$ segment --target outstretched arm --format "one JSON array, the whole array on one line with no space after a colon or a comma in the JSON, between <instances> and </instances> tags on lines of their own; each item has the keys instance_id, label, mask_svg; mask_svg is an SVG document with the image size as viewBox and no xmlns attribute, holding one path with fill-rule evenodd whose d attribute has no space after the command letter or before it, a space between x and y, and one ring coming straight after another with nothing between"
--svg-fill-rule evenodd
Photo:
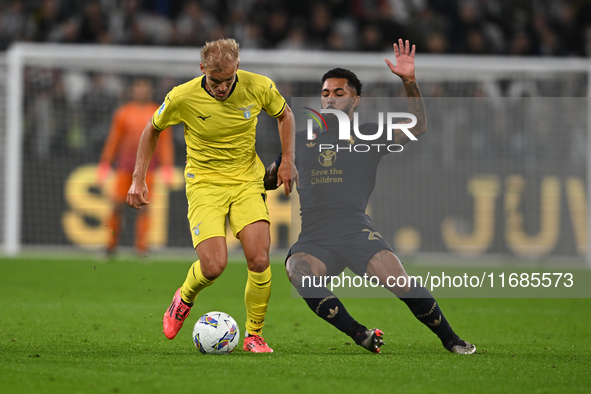
<instances>
[{"instance_id":1,"label":"outstretched arm","mask_svg":"<svg viewBox=\"0 0 591 394\"><path fill-rule=\"evenodd\" d=\"M141 206L149 204L149 201L146 200L148 190L146 182L146 175L149 163L156 147L161 131L155 128L150 120L146 126L142 134L140 139L132 181L132 184L128 192L126 203L133 208L137 209L141 209Z\"/></svg>"},{"instance_id":2,"label":"outstretched arm","mask_svg":"<svg viewBox=\"0 0 591 394\"><path fill-rule=\"evenodd\" d=\"M427 122L425 108L420 90L416 81L414 60L415 54L415 45L412 45L412 50L408 39L405 43L401 38L397 46L396 42L393 45L396 62L395 66L389 59L384 59L392 72L401 78L406 90L407 95L409 99L409 110L417 119L417 124L410 130L415 137L425 133L427 128ZM409 139L401 129L395 129L395 142L402 145L408 143ZM400 123L410 123L410 120L399 122Z\"/></svg>"}]
</instances>

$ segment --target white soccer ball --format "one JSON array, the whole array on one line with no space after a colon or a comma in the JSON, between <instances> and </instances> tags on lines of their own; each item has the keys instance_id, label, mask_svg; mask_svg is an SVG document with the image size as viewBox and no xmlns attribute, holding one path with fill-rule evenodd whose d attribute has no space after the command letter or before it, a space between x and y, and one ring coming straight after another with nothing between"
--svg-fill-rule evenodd
<instances>
[{"instance_id":1,"label":"white soccer ball","mask_svg":"<svg viewBox=\"0 0 591 394\"><path fill-rule=\"evenodd\" d=\"M233 351L239 342L240 336L239 328L235 320L229 315L223 312L215 311L207 313L200 317L193 329L193 340L195 345L200 352L204 354L228 354Z\"/></svg>"}]
</instances>

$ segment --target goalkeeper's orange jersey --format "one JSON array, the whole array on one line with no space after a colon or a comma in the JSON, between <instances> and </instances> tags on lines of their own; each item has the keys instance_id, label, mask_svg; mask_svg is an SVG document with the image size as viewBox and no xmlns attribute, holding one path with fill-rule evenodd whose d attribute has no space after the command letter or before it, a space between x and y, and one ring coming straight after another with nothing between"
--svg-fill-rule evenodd
<instances>
[{"instance_id":1,"label":"goalkeeper's orange jersey","mask_svg":"<svg viewBox=\"0 0 591 394\"><path fill-rule=\"evenodd\" d=\"M158 104L151 102L143 105L135 102L131 102L119 108L114 115L110 132L102 152L101 161L110 163L115 159L117 162L116 169L128 171L133 171L135 163L139 141L142 133L146 125L150 120L153 114L158 108ZM152 170L159 165L173 165L173 143L171 130L167 129L162 132L155 151L149 166L148 170Z\"/></svg>"}]
</instances>

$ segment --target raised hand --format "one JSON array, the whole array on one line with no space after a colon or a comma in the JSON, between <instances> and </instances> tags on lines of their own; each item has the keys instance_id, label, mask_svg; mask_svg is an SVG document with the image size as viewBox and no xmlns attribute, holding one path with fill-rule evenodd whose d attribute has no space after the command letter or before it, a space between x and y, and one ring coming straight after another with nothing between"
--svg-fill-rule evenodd
<instances>
[{"instance_id":1,"label":"raised hand","mask_svg":"<svg viewBox=\"0 0 591 394\"><path fill-rule=\"evenodd\" d=\"M394 43L393 46L396 62L395 66L390 60L386 59L385 60L391 71L402 79L415 79L415 67L414 63L415 51L415 45L412 45L412 50L408 39L404 43L402 39L399 39L399 44Z\"/></svg>"}]
</instances>

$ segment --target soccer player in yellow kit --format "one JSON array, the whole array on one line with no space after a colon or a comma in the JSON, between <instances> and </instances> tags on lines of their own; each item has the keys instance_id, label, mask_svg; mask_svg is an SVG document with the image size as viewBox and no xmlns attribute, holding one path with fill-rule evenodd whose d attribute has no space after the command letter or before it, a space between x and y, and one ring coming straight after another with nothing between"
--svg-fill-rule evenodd
<instances>
[{"instance_id":1,"label":"soccer player in yellow kit","mask_svg":"<svg viewBox=\"0 0 591 394\"><path fill-rule=\"evenodd\" d=\"M185 171L188 216L194 246L199 258L190 268L184 283L176 292L163 320L163 329L167 338L172 339L177 335L199 292L214 282L223 272L227 264L226 216L233 233L241 242L247 262L248 276L245 292L245 300L247 315L244 350L259 353L273 352L261 336L271 289L271 274L268 255L270 244L269 219L263 182L265 169L255 150L257 115L263 110L278 120L283 156L292 159L279 167L278 184L284 184L285 194L289 195L297 173L293 160L293 118L291 110L270 78L239 69L239 46L234 39L221 39L206 44L201 51L201 70L204 75L176 87L169 93L146 127L141 138L131 186L128 193L127 203L138 210L149 202L145 200L147 189L144 176L161 131L175 124L183 123L187 148L187 163Z\"/></svg>"}]
</instances>

